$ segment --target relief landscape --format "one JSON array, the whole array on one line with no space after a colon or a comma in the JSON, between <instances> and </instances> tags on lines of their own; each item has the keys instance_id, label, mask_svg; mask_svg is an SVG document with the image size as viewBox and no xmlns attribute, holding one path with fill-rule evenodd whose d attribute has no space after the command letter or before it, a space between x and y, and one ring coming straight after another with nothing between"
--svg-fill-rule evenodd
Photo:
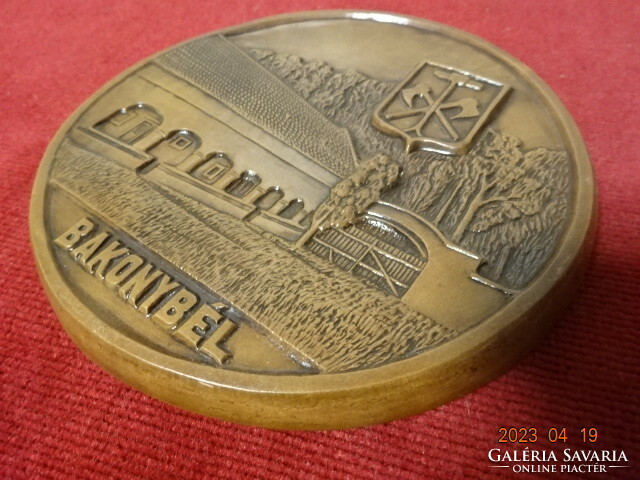
<instances>
[{"instance_id":1,"label":"relief landscape","mask_svg":"<svg viewBox=\"0 0 640 480\"><path fill-rule=\"evenodd\" d=\"M300 57L265 51L252 51L253 55L334 122L349 128L362 158L384 152L404 167L401 185L383 195L383 199L417 213L431 222L452 242L480 255L487 263L481 268L483 275L508 288L522 289L534 278L553 252L558 242L566 218L570 193L570 167L565 153L540 147L525 150L519 139L490 129L484 132L470 152L460 157L422 151L405 154L401 141L382 133L371 125L370 114L393 89L395 85L371 79L355 71L339 72L323 61L306 61Z\"/></svg>"},{"instance_id":2,"label":"relief landscape","mask_svg":"<svg viewBox=\"0 0 640 480\"><path fill-rule=\"evenodd\" d=\"M243 327L263 332L278 349L297 351L310 372L338 372L373 367L415 355L446 341L495 312L535 278L554 251L566 220L570 191L567 155L541 147L524 148L518 138L484 127L465 154L455 155L419 150L408 153L401 139L383 133L371 124L373 110L398 87L351 71L335 71L328 62L261 50L243 51L225 38L213 35L170 50L109 91L94 117L83 116L56 152L52 181L91 213L118 229L241 312ZM459 305L463 295L474 308Z\"/></svg>"}]
</instances>

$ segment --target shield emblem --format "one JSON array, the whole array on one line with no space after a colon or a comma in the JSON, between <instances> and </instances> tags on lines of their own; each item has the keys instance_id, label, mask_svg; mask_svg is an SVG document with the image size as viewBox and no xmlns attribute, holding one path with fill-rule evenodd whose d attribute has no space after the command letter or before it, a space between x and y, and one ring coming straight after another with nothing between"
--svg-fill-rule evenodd
<instances>
[{"instance_id":1,"label":"shield emblem","mask_svg":"<svg viewBox=\"0 0 640 480\"><path fill-rule=\"evenodd\" d=\"M373 114L372 122L381 132L404 138L407 153L420 149L434 151L447 154L461 155L468 151L475 136L510 90L508 85L484 78L446 66L439 65L426 61L417 66L378 107Z\"/></svg>"}]
</instances>

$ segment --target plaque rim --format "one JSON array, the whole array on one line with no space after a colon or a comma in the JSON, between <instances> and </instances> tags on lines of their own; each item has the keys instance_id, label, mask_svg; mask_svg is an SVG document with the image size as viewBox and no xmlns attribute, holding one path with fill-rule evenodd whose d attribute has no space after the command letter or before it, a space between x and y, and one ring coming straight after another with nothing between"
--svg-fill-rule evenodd
<instances>
[{"instance_id":1,"label":"plaque rim","mask_svg":"<svg viewBox=\"0 0 640 480\"><path fill-rule=\"evenodd\" d=\"M221 34L240 34L304 21L335 20L375 21L433 32L469 44L503 63L531 87L560 128L560 134L571 157L575 180L572 193L573 209L556 250L532 282L513 300L477 325L433 349L409 358L365 370L315 375L270 375L232 371L191 362L162 353L135 341L106 324L83 303L66 284L57 264L46 231L46 202L49 174L55 152L70 127L95 100L142 65L172 48L212 34L208 33L171 46L136 63L108 82L81 104L59 129L45 152L34 183L29 216L31 241L39 275L60 322L79 348L92 360L117 378L154 397L192 411L234 422L271 428L304 429L348 428L383 422L418 413L438 406L473 390L502 374L541 339L568 302L573 285L580 276L593 245L596 226L596 193L592 166L584 143L574 121L553 91L531 70L514 57L487 41L459 29L416 17L384 12L329 10L272 16L216 31Z\"/></svg>"}]
</instances>

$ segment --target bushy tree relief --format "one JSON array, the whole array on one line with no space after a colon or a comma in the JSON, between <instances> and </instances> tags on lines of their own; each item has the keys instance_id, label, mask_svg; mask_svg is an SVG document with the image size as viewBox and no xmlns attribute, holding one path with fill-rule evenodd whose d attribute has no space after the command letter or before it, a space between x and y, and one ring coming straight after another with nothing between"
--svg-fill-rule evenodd
<instances>
[{"instance_id":1,"label":"bushy tree relief","mask_svg":"<svg viewBox=\"0 0 640 480\"><path fill-rule=\"evenodd\" d=\"M326 201L318 207L312 219L309 229L296 243L296 248L302 247L317 231L332 228L343 228L354 223L359 215L363 214L369 206L379 200L382 193L394 185L399 178L400 168L398 164L384 155L378 155L366 161L361 163L351 175L336 184L331 191Z\"/></svg>"},{"instance_id":2,"label":"bushy tree relief","mask_svg":"<svg viewBox=\"0 0 640 480\"><path fill-rule=\"evenodd\" d=\"M566 216L569 182L569 168L565 153L542 148L525 151L517 138L494 131L488 131L467 155L460 157L426 157L422 154L411 155L404 170L408 172L405 188L399 188L395 194L398 203L422 215L440 229L451 242L464 247L484 257L488 262L483 271L485 275L510 287L521 288L528 282L556 242L560 227Z\"/></svg>"}]
</instances>

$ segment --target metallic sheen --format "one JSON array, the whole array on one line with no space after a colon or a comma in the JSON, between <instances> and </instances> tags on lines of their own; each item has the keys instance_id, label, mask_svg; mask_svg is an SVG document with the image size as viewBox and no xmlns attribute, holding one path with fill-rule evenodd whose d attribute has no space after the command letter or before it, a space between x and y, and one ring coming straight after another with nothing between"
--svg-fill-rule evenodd
<instances>
[{"instance_id":1,"label":"metallic sheen","mask_svg":"<svg viewBox=\"0 0 640 480\"><path fill-rule=\"evenodd\" d=\"M32 240L42 280L65 329L90 358L129 384L167 402L214 417L273 428L343 428L386 421L432 408L474 389L503 372L540 339L569 297L593 238L595 193L590 163L574 123L551 91L525 66L486 42L451 28L421 20L384 13L319 12L269 18L191 40L139 63L105 86L67 121L49 147L36 179L31 210Z\"/></svg>"}]
</instances>

